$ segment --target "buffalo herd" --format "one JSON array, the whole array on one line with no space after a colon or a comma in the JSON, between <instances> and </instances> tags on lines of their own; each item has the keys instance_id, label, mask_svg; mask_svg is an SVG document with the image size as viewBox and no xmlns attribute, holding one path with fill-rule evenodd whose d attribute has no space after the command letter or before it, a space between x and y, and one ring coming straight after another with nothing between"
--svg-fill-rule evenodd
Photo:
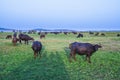
<instances>
[{"instance_id":1,"label":"buffalo herd","mask_svg":"<svg viewBox=\"0 0 120 80\"><path fill-rule=\"evenodd\" d=\"M91 63L90 57L91 57L93 53L94 53L100 48L101 48L103 47L99 44L84 43L80 42L72 42L74 43L70 43L69 46L70 51L69 58L70 63L72 61L72 57L76 62L76 54L81 55L85 55L86 57L86 61L87 59L88 63ZM38 55L38 53L41 57L42 43L39 41L34 41L34 38L29 36L29 35L22 33L19 34L17 39L17 34L15 31L12 37L12 35L8 35L7 34L6 39L12 39L12 42L15 47L17 42L18 42L22 44L22 42L23 40L25 44L28 44L31 39L33 42L32 47L31 47L34 53L34 57L35 59ZM105 36L105 34L103 33L95 32L97 33L93 32L90 31L89 34L92 35L99 36L97 35ZM40 34L40 39L45 38L45 37L48 33L49 32L41 33L43 32L38 32L39 36ZM72 32L74 35L77 35L77 38L83 37L84 35L82 33ZM62 32L51 32L51 34L56 34L56 35ZM69 33L70 35L70 32L64 32L63 34L67 35ZM34 31L30 31L29 34L32 33L37 33ZM117 34L118 38L120 35L120 34Z\"/></svg>"}]
</instances>

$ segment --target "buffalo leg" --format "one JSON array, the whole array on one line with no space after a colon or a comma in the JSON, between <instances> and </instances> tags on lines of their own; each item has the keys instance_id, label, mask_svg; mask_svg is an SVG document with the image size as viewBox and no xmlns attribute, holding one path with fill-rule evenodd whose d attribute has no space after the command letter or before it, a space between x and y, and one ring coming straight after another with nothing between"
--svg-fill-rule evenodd
<instances>
[{"instance_id":1,"label":"buffalo leg","mask_svg":"<svg viewBox=\"0 0 120 80\"><path fill-rule=\"evenodd\" d=\"M76 62L76 56L75 58L76 54L74 52L73 57Z\"/></svg>"},{"instance_id":2,"label":"buffalo leg","mask_svg":"<svg viewBox=\"0 0 120 80\"><path fill-rule=\"evenodd\" d=\"M38 56L38 52L37 51L36 56Z\"/></svg>"},{"instance_id":3,"label":"buffalo leg","mask_svg":"<svg viewBox=\"0 0 120 80\"><path fill-rule=\"evenodd\" d=\"M26 40L25 43L26 45Z\"/></svg>"},{"instance_id":4,"label":"buffalo leg","mask_svg":"<svg viewBox=\"0 0 120 80\"><path fill-rule=\"evenodd\" d=\"M87 54L85 60L86 62L88 59L87 60L88 56Z\"/></svg>"},{"instance_id":5,"label":"buffalo leg","mask_svg":"<svg viewBox=\"0 0 120 80\"><path fill-rule=\"evenodd\" d=\"M18 41L22 44L21 40Z\"/></svg>"},{"instance_id":6,"label":"buffalo leg","mask_svg":"<svg viewBox=\"0 0 120 80\"><path fill-rule=\"evenodd\" d=\"M90 58L90 56L88 56L88 62L91 63Z\"/></svg>"},{"instance_id":7,"label":"buffalo leg","mask_svg":"<svg viewBox=\"0 0 120 80\"><path fill-rule=\"evenodd\" d=\"M34 52L34 59L36 59L37 54L38 53Z\"/></svg>"},{"instance_id":8,"label":"buffalo leg","mask_svg":"<svg viewBox=\"0 0 120 80\"><path fill-rule=\"evenodd\" d=\"M16 46L16 42L14 42L14 46Z\"/></svg>"},{"instance_id":9,"label":"buffalo leg","mask_svg":"<svg viewBox=\"0 0 120 80\"><path fill-rule=\"evenodd\" d=\"M41 54L39 50L39 54L41 58Z\"/></svg>"},{"instance_id":10,"label":"buffalo leg","mask_svg":"<svg viewBox=\"0 0 120 80\"><path fill-rule=\"evenodd\" d=\"M27 43L28 46L28 41L26 41Z\"/></svg>"},{"instance_id":11,"label":"buffalo leg","mask_svg":"<svg viewBox=\"0 0 120 80\"><path fill-rule=\"evenodd\" d=\"M90 54L86 55L86 61L87 59L89 63L91 63L90 59L90 55L88 55Z\"/></svg>"},{"instance_id":12,"label":"buffalo leg","mask_svg":"<svg viewBox=\"0 0 120 80\"><path fill-rule=\"evenodd\" d=\"M72 51L71 50L70 55L69 61L72 62L72 57L74 56L75 56L74 53L74 51ZM74 57L74 58L75 58L75 57Z\"/></svg>"},{"instance_id":13,"label":"buffalo leg","mask_svg":"<svg viewBox=\"0 0 120 80\"><path fill-rule=\"evenodd\" d=\"M72 62L72 53L70 53L70 56L69 61Z\"/></svg>"}]
</instances>

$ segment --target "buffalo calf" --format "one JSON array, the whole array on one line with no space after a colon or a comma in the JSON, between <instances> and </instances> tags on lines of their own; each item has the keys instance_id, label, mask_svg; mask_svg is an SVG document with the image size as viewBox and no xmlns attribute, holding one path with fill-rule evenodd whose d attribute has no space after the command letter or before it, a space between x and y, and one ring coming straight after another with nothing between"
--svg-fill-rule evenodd
<instances>
[{"instance_id":1,"label":"buffalo calf","mask_svg":"<svg viewBox=\"0 0 120 80\"><path fill-rule=\"evenodd\" d=\"M38 53L39 53L41 57L40 51L41 53L42 46L41 42L37 41L34 41L32 45L32 48L34 52L34 57L35 59L38 55Z\"/></svg>"}]
</instances>

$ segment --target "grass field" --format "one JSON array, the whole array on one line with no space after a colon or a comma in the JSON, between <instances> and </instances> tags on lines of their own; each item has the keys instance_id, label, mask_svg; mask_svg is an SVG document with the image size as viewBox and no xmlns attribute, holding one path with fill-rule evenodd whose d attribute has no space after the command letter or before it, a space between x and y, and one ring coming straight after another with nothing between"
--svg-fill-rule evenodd
<instances>
[{"instance_id":1,"label":"grass field","mask_svg":"<svg viewBox=\"0 0 120 80\"><path fill-rule=\"evenodd\" d=\"M33 52L31 48L32 42L29 43L29 45L21 44L17 43L17 46L13 46L12 41L11 39L5 39L6 35L9 34L14 34L12 33L0 33L0 80L120 80L120 37L116 37L117 32L110 32L104 33L107 35L105 36L95 36L89 35L86 31L85 33L83 38L76 38L77 35L70 34L66 35L62 34L54 35L56 34L47 34L45 39L40 40L38 34L28 34L33 37L34 37L34 39L42 42L43 47L42 52L42 56L41 58L39 57L36 59L33 58ZM95 44L97 43L102 45L102 48L92 55L91 60L92 63L90 65L89 63L85 61L85 56L81 56L77 55L76 57L77 61L75 61L73 60L71 64L68 59L69 57L69 53L70 51L68 47L71 42L76 42L74 41L83 42L87 42Z\"/></svg>"}]
</instances>

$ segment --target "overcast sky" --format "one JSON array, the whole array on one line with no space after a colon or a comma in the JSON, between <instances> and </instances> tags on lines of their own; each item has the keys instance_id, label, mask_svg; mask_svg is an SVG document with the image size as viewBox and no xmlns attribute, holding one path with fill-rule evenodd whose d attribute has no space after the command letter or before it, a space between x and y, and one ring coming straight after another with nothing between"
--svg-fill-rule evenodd
<instances>
[{"instance_id":1,"label":"overcast sky","mask_svg":"<svg viewBox=\"0 0 120 80\"><path fill-rule=\"evenodd\" d=\"M32 29L37 28L54 29L64 29L83 30L120 30L120 0L0 0L0 27L6 28L21 29Z\"/></svg>"}]
</instances>

